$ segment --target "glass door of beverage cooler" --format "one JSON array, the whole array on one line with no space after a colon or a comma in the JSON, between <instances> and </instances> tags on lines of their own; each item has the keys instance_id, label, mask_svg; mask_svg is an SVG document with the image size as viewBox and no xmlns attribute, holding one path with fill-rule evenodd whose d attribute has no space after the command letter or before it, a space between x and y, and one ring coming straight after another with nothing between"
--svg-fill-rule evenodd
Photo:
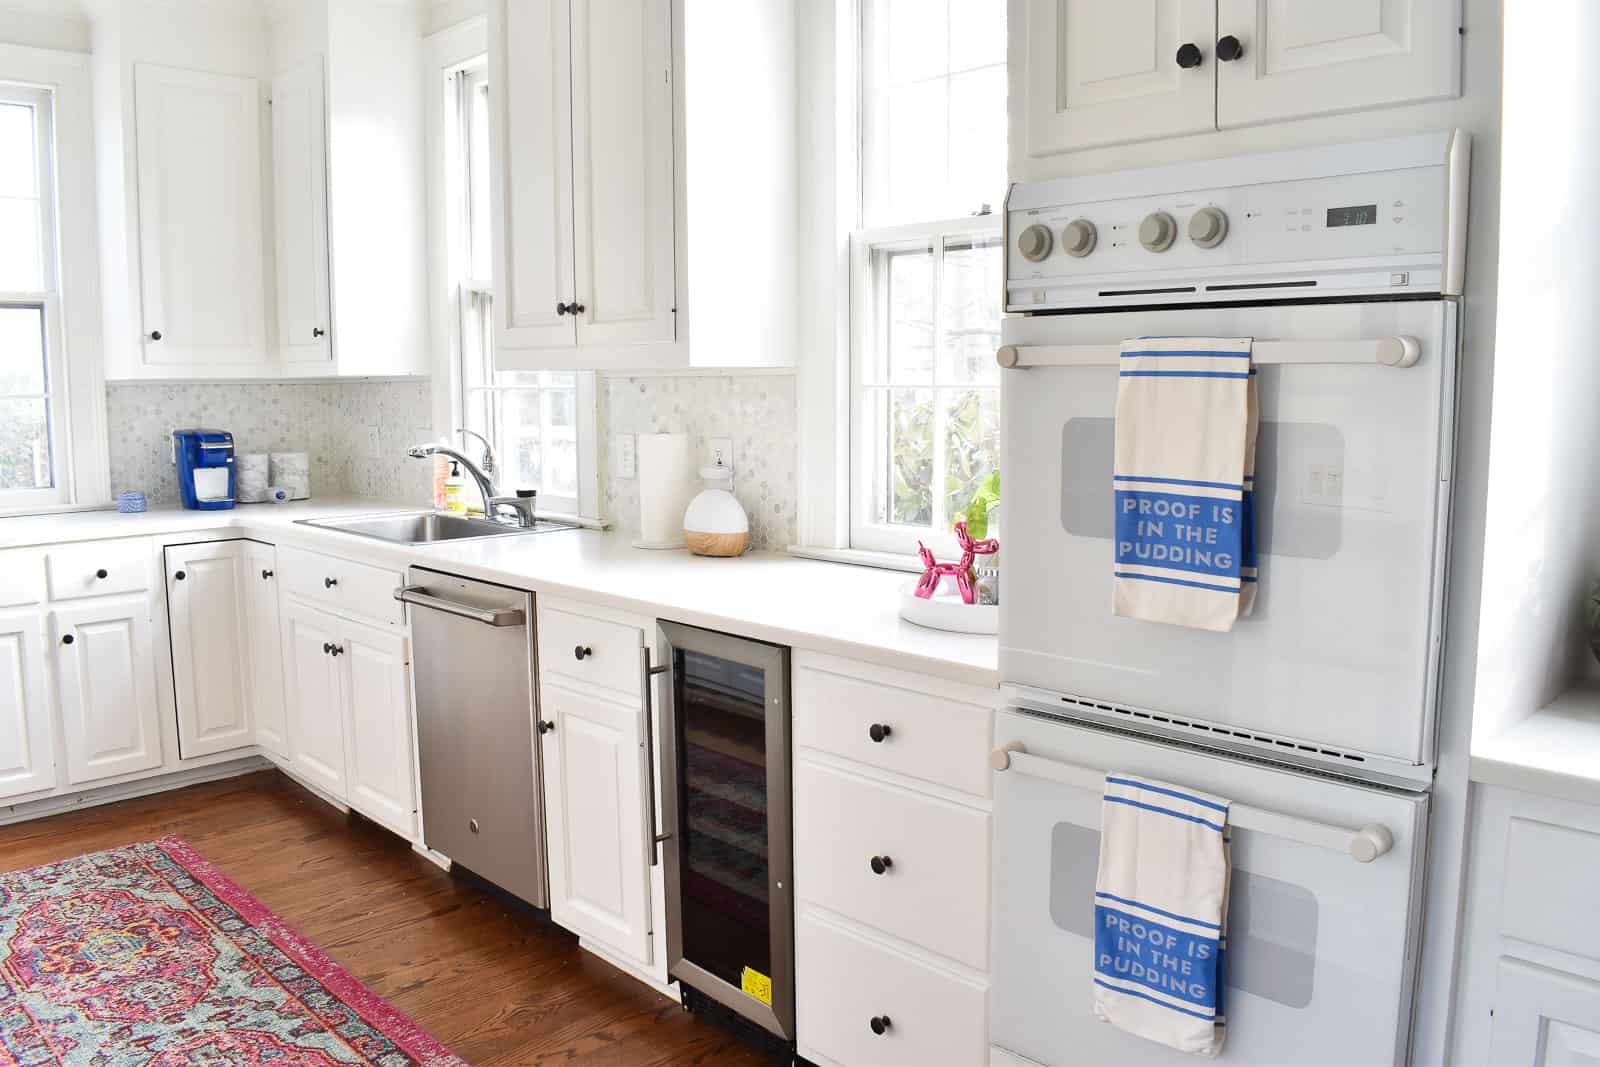
<instances>
[{"instance_id":1,"label":"glass door of beverage cooler","mask_svg":"<svg viewBox=\"0 0 1600 1067\"><path fill-rule=\"evenodd\" d=\"M662 806L666 868L668 971L673 977L787 1039L793 1039L793 935L788 648L666 622L659 624L671 682L661 721Z\"/></svg>"}]
</instances>

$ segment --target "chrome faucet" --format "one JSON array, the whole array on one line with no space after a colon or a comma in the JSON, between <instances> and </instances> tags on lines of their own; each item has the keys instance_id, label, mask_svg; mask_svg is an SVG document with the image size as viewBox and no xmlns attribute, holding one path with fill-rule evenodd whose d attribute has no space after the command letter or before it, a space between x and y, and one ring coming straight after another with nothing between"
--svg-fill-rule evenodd
<instances>
[{"instance_id":1,"label":"chrome faucet","mask_svg":"<svg viewBox=\"0 0 1600 1067\"><path fill-rule=\"evenodd\" d=\"M532 495L526 496L501 494L489 474L464 454L446 445L426 444L409 447L407 454L410 458L423 459L438 455L447 456L463 466L476 484L482 498L485 517L495 522L506 522L522 527L532 527L535 523L534 509L536 497ZM501 518L498 512L503 508L512 512L509 519Z\"/></svg>"}]
</instances>

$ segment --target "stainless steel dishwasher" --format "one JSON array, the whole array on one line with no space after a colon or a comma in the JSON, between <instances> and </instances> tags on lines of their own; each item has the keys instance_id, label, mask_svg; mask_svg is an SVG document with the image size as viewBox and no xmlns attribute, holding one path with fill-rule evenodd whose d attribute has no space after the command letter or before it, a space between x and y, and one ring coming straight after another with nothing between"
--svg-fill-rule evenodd
<instances>
[{"instance_id":1,"label":"stainless steel dishwasher","mask_svg":"<svg viewBox=\"0 0 1600 1067\"><path fill-rule=\"evenodd\" d=\"M536 721L533 651L534 600L529 592L413 566L396 597L408 605L412 638L415 699L419 743L424 843L431 849L537 907L549 907L539 754L533 733Z\"/></svg>"}]
</instances>

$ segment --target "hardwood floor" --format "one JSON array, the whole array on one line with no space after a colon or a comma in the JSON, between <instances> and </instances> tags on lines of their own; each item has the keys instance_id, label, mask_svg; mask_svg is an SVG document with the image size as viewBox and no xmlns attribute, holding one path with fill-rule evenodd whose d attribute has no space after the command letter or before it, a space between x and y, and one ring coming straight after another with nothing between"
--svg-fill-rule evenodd
<instances>
[{"instance_id":1,"label":"hardwood floor","mask_svg":"<svg viewBox=\"0 0 1600 1067\"><path fill-rule=\"evenodd\" d=\"M369 986L474 1065L517 1065L559 1062L630 1067L676 1064L754 1067L775 1062L734 1032L682 1011L678 1005L578 948L576 939L541 913L488 887L447 874L411 851L407 843L357 817L342 815L273 770L0 828L0 870L18 869L169 834L180 834L217 866Z\"/></svg>"}]
</instances>

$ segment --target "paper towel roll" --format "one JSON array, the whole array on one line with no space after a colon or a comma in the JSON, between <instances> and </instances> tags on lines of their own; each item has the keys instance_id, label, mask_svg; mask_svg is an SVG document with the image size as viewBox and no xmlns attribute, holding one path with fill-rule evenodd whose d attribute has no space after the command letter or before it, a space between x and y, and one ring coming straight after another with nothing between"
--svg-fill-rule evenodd
<instances>
[{"instance_id":1,"label":"paper towel roll","mask_svg":"<svg viewBox=\"0 0 1600 1067\"><path fill-rule=\"evenodd\" d=\"M655 549L684 547L683 519L686 508L697 490L689 436L684 434L639 434L637 441L637 464L640 512L640 533L633 547Z\"/></svg>"}]
</instances>

